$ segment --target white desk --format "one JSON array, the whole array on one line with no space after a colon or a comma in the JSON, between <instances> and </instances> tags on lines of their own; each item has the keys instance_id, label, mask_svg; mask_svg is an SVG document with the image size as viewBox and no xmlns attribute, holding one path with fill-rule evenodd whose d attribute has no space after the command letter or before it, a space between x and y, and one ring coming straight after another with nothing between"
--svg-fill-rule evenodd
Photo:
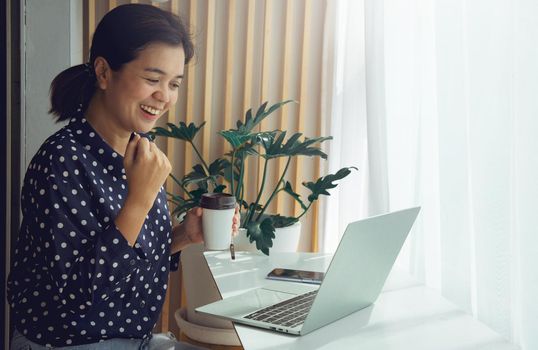
<instances>
[{"instance_id":1,"label":"white desk","mask_svg":"<svg viewBox=\"0 0 538 350\"><path fill-rule=\"evenodd\" d=\"M492 350L518 350L517 346L509 343L500 336L440 296L438 292L420 285L404 274L392 271L381 294L375 304L304 336L292 336L236 324L235 327L245 350L263 349L285 350L320 349L401 350L405 349L422 350L469 350L473 349ZM223 298L229 297L263 285L273 285L286 282L266 280L265 275L275 267L293 268L318 271L326 271L332 255L309 253L272 253L270 257L240 251L236 256L236 260L232 261L228 252L206 252L204 254L217 286Z\"/></svg>"}]
</instances>

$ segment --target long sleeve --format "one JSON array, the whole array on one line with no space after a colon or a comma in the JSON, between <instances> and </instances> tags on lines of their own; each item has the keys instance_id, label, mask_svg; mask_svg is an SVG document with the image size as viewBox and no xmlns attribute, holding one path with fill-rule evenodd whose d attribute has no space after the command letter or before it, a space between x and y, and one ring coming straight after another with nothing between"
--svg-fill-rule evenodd
<instances>
[{"instance_id":1,"label":"long sleeve","mask_svg":"<svg viewBox=\"0 0 538 350\"><path fill-rule=\"evenodd\" d=\"M157 321L166 295L170 266L175 258L170 255L171 233L172 227L164 189L160 191L144 222L134 247L130 246L114 223L128 193L123 158L104 141L85 119L72 119L70 123L46 140L30 163L25 176L21 200L23 218L16 244L7 286L8 297L14 326L22 334L36 343L51 347L70 346L95 342L115 337L126 338L138 338L149 337Z\"/></svg>"},{"instance_id":2,"label":"long sleeve","mask_svg":"<svg viewBox=\"0 0 538 350\"><path fill-rule=\"evenodd\" d=\"M100 203L93 203L75 174L69 174L73 170L65 166L66 162L56 162L52 159L48 176L37 177L32 190L26 194L37 204L29 214L37 220L30 237L39 241L39 246L44 248L44 256L48 274L54 283L53 287L66 309L78 309L82 313L99 299L107 300L111 291L129 278L135 269L145 268L149 265L149 261L140 257L114 225L113 217L108 218L105 226L98 222L96 216L92 214L91 207ZM93 230L89 227L99 227L101 231Z\"/></svg>"}]
</instances>

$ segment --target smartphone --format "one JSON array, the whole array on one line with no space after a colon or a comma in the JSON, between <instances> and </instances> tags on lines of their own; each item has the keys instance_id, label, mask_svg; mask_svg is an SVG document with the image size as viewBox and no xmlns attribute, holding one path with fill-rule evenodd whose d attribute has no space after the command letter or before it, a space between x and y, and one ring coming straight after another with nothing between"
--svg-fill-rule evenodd
<instances>
[{"instance_id":1,"label":"smartphone","mask_svg":"<svg viewBox=\"0 0 538 350\"><path fill-rule=\"evenodd\" d=\"M279 268L275 268L268 274L266 278L269 279L289 281L305 283L314 284L321 284L324 277L324 273L322 272L308 271L291 269Z\"/></svg>"}]
</instances>

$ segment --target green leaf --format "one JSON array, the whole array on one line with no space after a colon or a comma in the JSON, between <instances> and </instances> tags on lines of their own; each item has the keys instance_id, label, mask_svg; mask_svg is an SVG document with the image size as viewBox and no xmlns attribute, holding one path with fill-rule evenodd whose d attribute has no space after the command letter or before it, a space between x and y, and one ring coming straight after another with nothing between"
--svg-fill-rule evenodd
<instances>
[{"instance_id":1,"label":"green leaf","mask_svg":"<svg viewBox=\"0 0 538 350\"><path fill-rule=\"evenodd\" d=\"M328 156L317 147L313 147L312 145L321 143L328 140L332 139L332 137L305 138L303 142L299 140L301 133L296 133L290 137L286 143L283 143L286 133L285 131L278 131L278 136L274 135L273 140L270 139L263 143L262 144L265 150L263 157L269 159L281 157L286 157L303 155L308 156L319 156L325 159Z\"/></svg>"},{"instance_id":2,"label":"green leaf","mask_svg":"<svg viewBox=\"0 0 538 350\"><path fill-rule=\"evenodd\" d=\"M244 200L239 201L238 199L238 202L243 209L247 209L249 208L249 204Z\"/></svg>"},{"instance_id":3,"label":"green leaf","mask_svg":"<svg viewBox=\"0 0 538 350\"><path fill-rule=\"evenodd\" d=\"M272 219L274 228L278 228L287 227L292 225L298 221L298 219L294 217L288 217L277 214L278 215L274 215L268 216Z\"/></svg>"},{"instance_id":4,"label":"green leaf","mask_svg":"<svg viewBox=\"0 0 538 350\"><path fill-rule=\"evenodd\" d=\"M191 183L199 184L203 182L207 182L207 181L210 176L206 172L204 168L199 164L193 166L193 171L184 176L183 181L184 185L193 184Z\"/></svg>"},{"instance_id":5,"label":"green leaf","mask_svg":"<svg viewBox=\"0 0 538 350\"><path fill-rule=\"evenodd\" d=\"M194 190L188 192L193 197L189 200L192 201L195 205L193 206L199 206L200 201L203 194L208 192L207 189L207 188L200 187Z\"/></svg>"},{"instance_id":6,"label":"green leaf","mask_svg":"<svg viewBox=\"0 0 538 350\"><path fill-rule=\"evenodd\" d=\"M266 101L262 103L258 109L258 111L256 113L255 119L253 120L256 120L262 116L268 103L268 101Z\"/></svg>"},{"instance_id":7,"label":"green leaf","mask_svg":"<svg viewBox=\"0 0 538 350\"><path fill-rule=\"evenodd\" d=\"M221 193L226 189L226 185L219 185L215 187L213 192L216 193Z\"/></svg>"},{"instance_id":8,"label":"green leaf","mask_svg":"<svg viewBox=\"0 0 538 350\"><path fill-rule=\"evenodd\" d=\"M153 130L148 133L156 136L173 137L173 133L164 128L160 127L155 127Z\"/></svg>"},{"instance_id":9,"label":"green leaf","mask_svg":"<svg viewBox=\"0 0 538 350\"><path fill-rule=\"evenodd\" d=\"M239 148L240 147L252 139L252 135L248 133L243 133L232 129L230 130L219 131L219 134L223 136L227 142L231 145L233 149Z\"/></svg>"},{"instance_id":10,"label":"green leaf","mask_svg":"<svg viewBox=\"0 0 538 350\"><path fill-rule=\"evenodd\" d=\"M224 176L224 170L229 166L229 162L226 159L218 158L216 160L212 162L209 166L209 175L218 176Z\"/></svg>"},{"instance_id":11,"label":"green leaf","mask_svg":"<svg viewBox=\"0 0 538 350\"><path fill-rule=\"evenodd\" d=\"M300 199L300 195L293 191L291 183L288 181L286 181L286 183L284 187L283 186L283 190L294 198L301 206L303 210L306 210L307 207L306 206L302 200Z\"/></svg>"},{"instance_id":12,"label":"green leaf","mask_svg":"<svg viewBox=\"0 0 538 350\"><path fill-rule=\"evenodd\" d=\"M231 183L232 179L232 169L231 162L227 160L226 161L226 165L224 169L224 176L225 180ZM236 183L239 179L239 175L240 177L239 171L241 164L241 159L239 158L235 158L235 165L233 168L233 178Z\"/></svg>"},{"instance_id":13,"label":"green leaf","mask_svg":"<svg viewBox=\"0 0 538 350\"><path fill-rule=\"evenodd\" d=\"M237 128L228 130L220 131L219 134L224 137L227 142L231 145L234 150L242 148L249 142L256 144L267 142L269 137L274 137L274 132L260 132L254 133L251 131L269 115L279 108L288 103L295 101L289 100L273 104L267 111L266 108L268 102L264 102L257 110L255 117L252 117L252 109L249 109L246 113L245 122L238 121L236 124Z\"/></svg>"},{"instance_id":14,"label":"green leaf","mask_svg":"<svg viewBox=\"0 0 538 350\"><path fill-rule=\"evenodd\" d=\"M260 123L269 115L279 108L288 103L293 102L297 102L292 100L282 101L277 103L273 105L267 110L266 109L268 102L264 102L258 109L254 118L252 116L252 109L249 109L246 113L245 118L245 122L243 123L239 121L237 123L237 131L238 131L244 134L248 134Z\"/></svg>"},{"instance_id":15,"label":"green leaf","mask_svg":"<svg viewBox=\"0 0 538 350\"><path fill-rule=\"evenodd\" d=\"M183 122L181 122L177 125L171 123L167 123L168 129L160 127L155 127L149 134L156 136L161 136L174 138L190 142L192 142L199 130L204 126L206 122L203 122L200 126L196 126L192 121L188 126Z\"/></svg>"},{"instance_id":16,"label":"green leaf","mask_svg":"<svg viewBox=\"0 0 538 350\"><path fill-rule=\"evenodd\" d=\"M168 201L173 204L170 206L173 208L172 215L179 217L181 214L198 205L198 199L194 198L190 198L186 199L179 195L175 195L167 191Z\"/></svg>"},{"instance_id":17,"label":"green leaf","mask_svg":"<svg viewBox=\"0 0 538 350\"><path fill-rule=\"evenodd\" d=\"M173 215L177 218L179 218L182 214L187 212L189 210L199 205L199 202L193 199L188 199L190 200L183 200L181 204L177 204L177 205L172 212L172 216Z\"/></svg>"},{"instance_id":18,"label":"green leaf","mask_svg":"<svg viewBox=\"0 0 538 350\"><path fill-rule=\"evenodd\" d=\"M326 190L331 189L338 185L332 182L342 179L351 173L352 169L358 170L356 167L344 167L334 174L330 174L320 178L315 182L303 182L303 185L309 189L312 193L308 197L308 201L312 202L318 199L320 195L331 195Z\"/></svg>"},{"instance_id":19,"label":"green leaf","mask_svg":"<svg viewBox=\"0 0 538 350\"><path fill-rule=\"evenodd\" d=\"M268 217L262 220L254 222L248 223L246 227L247 231L247 237L249 237L250 242L256 242L256 246L258 250L262 251L264 254L269 255L269 248L271 248L273 244L272 241L275 237L275 230L272 219Z\"/></svg>"}]
</instances>

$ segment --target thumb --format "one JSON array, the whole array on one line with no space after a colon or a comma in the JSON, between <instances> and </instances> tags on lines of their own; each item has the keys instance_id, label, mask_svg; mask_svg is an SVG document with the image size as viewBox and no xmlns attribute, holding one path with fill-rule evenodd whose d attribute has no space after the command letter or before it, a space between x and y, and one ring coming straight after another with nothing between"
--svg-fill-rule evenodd
<instances>
[{"instance_id":1,"label":"thumb","mask_svg":"<svg viewBox=\"0 0 538 350\"><path fill-rule=\"evenodd\" d=\"M201 207L196 207L194 211L194 214L199 217L202 216L203 211Z\"/></svg>"},{"instance_id":2,"label":"thumb","mask_svg":"<svg viewBox=\"0 0 538 350\"><path fill-rule=\"evenodd\" d=\"M127 168L128 167L134 162L138 140L141 138L140 137L137 133L133 133L127 145L124 158L124 162Z\"/></svg>"}]
</instances>

